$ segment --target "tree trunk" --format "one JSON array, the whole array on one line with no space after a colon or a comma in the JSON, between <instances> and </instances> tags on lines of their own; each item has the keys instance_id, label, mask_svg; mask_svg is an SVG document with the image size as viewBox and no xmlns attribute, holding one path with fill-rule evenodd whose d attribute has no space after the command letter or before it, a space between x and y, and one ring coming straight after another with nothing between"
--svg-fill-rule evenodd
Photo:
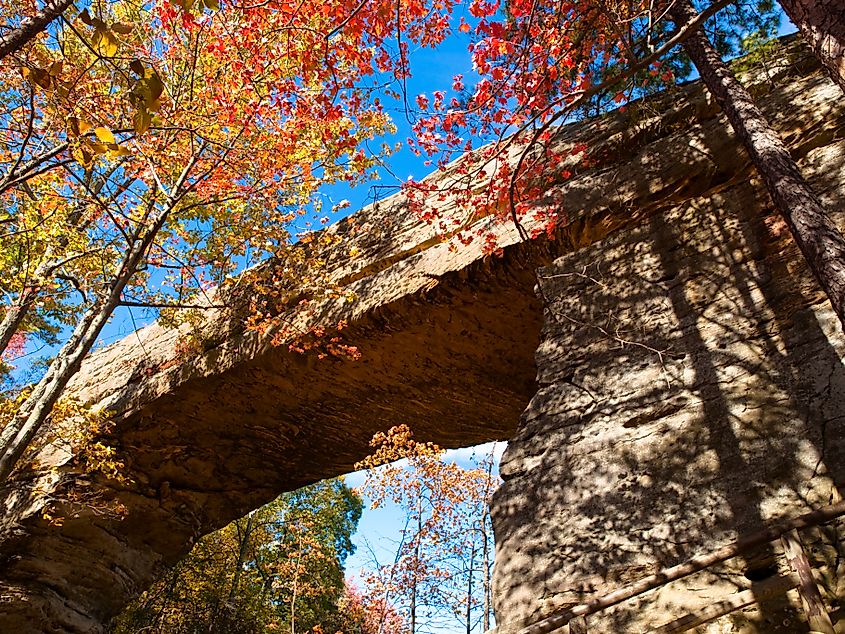
<instances>
[{"instance_id":1,"label":"tree trunk","mask_svg":"<svg viewBox=\"0 0 845 634\"><path fill-rule=\"evenodd\" d=\"M483 593L483 631L487 633L491 629L492 599L492 586L491 582L492 566L490 554L491 537L490 532L491 527L490 516L493 477L492 473L494 462L494 454L497 443L494 443L487 458L485 488L483 503L482 517L480 521L482 542L482 571Z\"/></svg>"},{"instance_id":2,"label":"tree trunk","mask_svg":"<svg viewBox=\"0 0 845 634\"><path fill-rule=\"evenodd\" d=\"M295 624L296 614L295 610L298 591L298 585L300 573L300 568L302 553L302 537L300 533L298 536L298 552L296 565L294 573L294 579L291 603L290 622L290 634L296 634L295 629Z\"/></svg>"},{"instance_id":3,"label":"tree trunk","mask_svg":"<svg viewBox=\"0 0 845 634\"><path fill-rule=\"evenodd\" d=\"M799 29L802 35L821 62L828 70L832 78L845 93L845 8L841 0L779 0L783 9L790 19Z\"/></svg>"},{"instance_id":4,"label":"tree trunk","mask_svg":"<svg viewBox=\"0 0 845 634\"><path fill-rule=\"evenodd\" d=\"M771 127L748 93L725 64L703 32L699 31L689 37L683 45L699 72L705 84L726 115L734 130L748 152L754 165L763 178L775 206L783 217L817 281L828 297L841 323L845 328L845 239L825 211L818 198L800 174L794 161L779 136ZM678 25L684 25L698 15L688 0L678 0L669 11L672 20Z\"/></svg>"},{"instance_id":5,"label":"tree trunk","mask_svg":"<svg viewBox=\"0 0 845 634\"><path fill-rule=\"evenodd\" d=\"M37 294L31 287L27 287L22 292L16 303L7 307L0 325L0 356L5 352L15 334L18 330L28 311L31 307Z\"/></svg>"},{"instance_id":6,"label":"tree trunk","mask_svg":"<svg viewBox=\"0 0 845 634\"><path fill-rule=\"evenodd\" d=\"M0 356L6 350L12 338L19 329L24 320L40 295L42 280L53 274L58 264L51 256L49 248L44 260L36 269L33 274L30 283L24 287L15 303L7 307L3 319L0 323Z\"/></svg>"},{"instance_id":7,"label":"tree trunk","mask_svg":"<svg viewBox=\"0 0 845 634\"><path fill-rule=\"evenodd\" d=\"M415 567L413 575L410 600L410 634L416 634L416 613L417 591L417 572L416 568L419 560L418 557L418 545L415 551L415 556L414 565Z\"/></svg>"},{"instance_id":8,"label":"tree trunk","mask_svg":"<svg viewBox=\"0 0 845 634\"><path fill-rule=\"evenodd\" d=\"M123 290L137 270L148 248L169 215L169 206L150 227L143 239L136 239L108 290L107 294L97 299L85 313L68 341L64 344L44 376L20 408L15 417L0 433L0 483L4 483L47 419L70 379L79 371L83 360L93 346L120 301Z\"/></svg>"},{"instance_id":9,"label":"tree trunk","mask_svg":"<svg viewBox=\"0 0 845 634\"><path fill-rule=\"evenodd\" d=\"M24 287L15 303L7 308L0 326L0 356L5 351L15 333L19 330L22 323L43 291L43 283L50 277L65 263L75 258L62 258L57 255L57 250L60 254L69 243L69 233L56 238L56 244L48 246L41 261L32 274L28 283ZM81 205L77 205L67 219L67 230L79 231L83 229L79 224L85 208ZM104 174L92 188L93 194L98 194L108 181ZM106 175L113 173L123 163L119 160Z\"/></svg>"},{"instance_id":10,"label":"tree trunk","mask_svg":"<svg viewBox=\"0 0 845 634\"><path fill-rule=\"evenodd\" d=\"M254 512L251 512L248 516L246 525L240 538L239 550L236 565L234 570L232 584L228 595L227 602L230 607L234 604L236 597L243 565L245 561L254 519ZM240 528L238 525L238 531L240 534Z\"/></svg>"},{"instance_id":11,"label":"tree trunk","mask_svg":"<svg viewBox=\"0 0 845 634\"><path fill-rule=\"evenodd\" d=\"M19 50L46 28L49 23L56 19L71 5L73 0L48 0L43 9L37 12L34 16L24 19L19 26L0 38L0 60Z\"/></svg>"},{"instance_id":12,"label":"tree trunk","mask_svg":"<svg viewBox=\"0 0 845 634\"><path fill-rule=\"evenodd\" d=\"M482 572L483 594L483 631L486 632L490 630L491 624L490 616L492 612L491 574L492 570L490 559L490 549L488 529L489 515L489 504L483 515L481 523L482 529Z\"/></svg>"},{"instance_id":13,"label":"tree trunk","mask_svg":"<svg viewBox=\"0 0 845 634\"><path fill-rule=\"evenodd\" d=\"M476 549L476 545L473 537L470 555L470 559L468 573L469 574L466 598L466 634L471 634L472 626L472 604L473 590L474 572Z\"/></svg>"},{"instance_id":14,"label":"tree trunk","mask_svg":"<svg viewBox=\"0 0 845 634\"><path fill-rule=\"evenodd\" d=\"M167 197L164 207L153 213L155 201L153 197L137 232L133 237L124 259L102 296L98 297L84 314L71 336L65 343L41 380L21 406L13 419L0 433L0 485L6 482L15 467L47 420L69 381L79 370L85 357L91 349L116 308L120 303L123 291L136 273L146 254L184 193L183 188L191 171L207 146L203 143L180 174Z\"/></svg>"},{"instance_id":15,"label":"tree trunk","mask_svg":"<svg viewBox=\"0 0 845 634\"><path fill-rule=\"evenodd\" d=\"M84 358L90 350L117 304L117 301L110 301L110 297L98 299L85 314L70 339L63 347L43 378L32 393L21 406L15 418L4 428L0 437L0 483L5 482L48 417L70 379L79 369Z\"/></svg>"},{"instance_id":16,"label":"tree trunk","mask_svg":"<svg viewBox=\"0 0 845 634\"><path fill-rule=\"evenodd\" d=\"M781 540L787 560L790 566L798 575L799 579L798 590L811 631L820 634L836 634L833 626L812 573L812 568L803 549L798 531L794 529L781 535Z\"/></svg>"}]
</instances>

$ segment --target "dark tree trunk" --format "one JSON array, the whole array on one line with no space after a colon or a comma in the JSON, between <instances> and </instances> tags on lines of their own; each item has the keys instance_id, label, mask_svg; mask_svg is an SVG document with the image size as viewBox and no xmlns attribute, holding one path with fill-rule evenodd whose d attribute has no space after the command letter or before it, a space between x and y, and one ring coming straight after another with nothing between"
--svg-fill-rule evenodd
<instances>
[{"instance_id":1,"label":"dark tree trunk","mask_svg":"<svg viewBox=\"0 0 845 634\"><path fill-rule=\"evenodd\" d=\"M845 239L830 218L817 197L799 172L797 166L779 136L771 127L750 96L720 57L704 33L699 31L690 36L683 45L699 72L705 84L726 115L734 130L748 152L754 165L762 177L777 209L782 215L816 279L828 297L841 323L845 329ZM688 0L678 0L670 10L671 19L678 25L684 25L697 16Z\"/></svg>"},{"instance_id":2,"label":"dark tree trunk","mask_svg":"<svg viewBox=\"0 0 845 634\"><path fill-rule=\"evenodd\" d=\"M7 307L0 325L0 356L5 352L34 302L37 296L36 290L31 287L27 287L22 292L16 303Z\"/></svg>"},{"instance_id":3,"label":"dark tree trunk","mask_svg":"<svg viewBox=\"0 0 845 634\"><path fill-rule=\"evenodd\" d=\"M229 609L232 609L236 601L240 577L244 565L253 527L254 513L250 513L247 518L247 523L241 535L240 524L236 525L239 535L240 541L238 555L233 575L232 583L227 601Z\"/></svg>"},{"instance_id":4,"label":"dark tree trunk","mask_svg":"<svg viewBox=\"0 0 845 634\"><path fill-rule=\"evenodd\" d=\"M72 4L72 0L48 0L43 9L37 12L34 16L24 19L21 24L0 38L0 60L19 50L46 28L49 23L56 19Z\"/></svg>"},{"instance_id":5,"label":"dark tree trunk","mask_svg":"<svg viewBox=\"0 0 845 634\"><path fill-rule=\"evenodd\" d=\"M783 9L799 30L816 55L829 72L832 78L845 93L845 3L841 0L779 0Z\"/></svg>"}]
</instances>

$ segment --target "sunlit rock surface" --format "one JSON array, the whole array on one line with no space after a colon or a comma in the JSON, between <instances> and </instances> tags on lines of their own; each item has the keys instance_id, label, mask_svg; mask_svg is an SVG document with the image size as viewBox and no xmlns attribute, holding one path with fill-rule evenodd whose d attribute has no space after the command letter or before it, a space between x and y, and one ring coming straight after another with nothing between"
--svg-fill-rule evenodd
<instances>
[{"instance_id":1,"label":"sunlit rock surface","mask_svg":"<svg viewBox=\"0 0 845 634\"><path fill-rule=\"evenodd\" d=\"M550 178L546 197L537 204L559 206L567 219L554 239L521 243L513 227L500 227L503 257L485 258L478 243L454 250L408 212L400 194L365 209L330 229L344 239L326 255L331 274L345 289L341 297L317 302L311 315L291 310L289 320L301 328L347 320L346 341L362 351L360 361L322 360L270 344L270 337L243 331L238 318L223 312L210 314L203 329L203 353L185 356L182 332L152 325L93 355L71 387L78 399L110 409L116 424L110 442L120 450L131 485L80 476L60 449L43 452L40 470L22 474L1 494L5 505L0 546L0 632L96 632L203 535L288 490L351 470L374 432L399 423L411 424L418 437L452 447L511 437L537 388L535 354L543 325L543 300L535 293L536 269L564 256L541 274L549 305L539 357L540 386L502 469L509 479L497 501L499 621L505 625L569 600L577 584L610 585L621 568L638 572L616 547L624 540L647 561L656 551L631 540L646 524L664 548L673 526L712 502L714 535L728 536L738 501L726 498L716 480L744 482L761 518L829 496L835 442L817 468L813 455L823 415L833 431L841 398L825 391L837 376L807 375L790 346L810 337L808 364L833 363L838 340L822 345L819 331L839 332L780 224L767 218L768 202L713 104L697 85L690 85L670 100L566 127L557 141L565 147L586 143L592 163L563 183ZM754 89L807 171L842 210L842 96L802 57L791 50L765 74L753 77ZM766 466L749 476L741 450L744 415L751 429L775 429L784 467ZM614 440L642 432L662 439L663 425L690 427L676 455L660 447ZM700 468L659 497L660 488L700 450ZM642 515L627 498L612 501L621 489L653 491ZM746 401L721 387L731 377L748 384ZM666 469L637 470L623 465L639 456ZM677 491L685 482L703 493L682 504ZM674 504L678 519L644 517ZM589 449L574 433L577 426L602 448ZM45 509L63 518L62 526L50 525L42 516ZM551 310L561 310L577 320L550 321ZM699 358L710 359L711 376L700 375ZM538 469L560 475L550 489ZM605 323L611 338L597 336L593 323ZM815 472L809 490L794 479ZM731 450L740 462L726 462L719 452ZM584 457L579 466L569 465L570 454ZM731 425L736 443L720 431ZM562 567L560 556L578 559ZM589 465L600 458L603 472Z\"/></svg>"},{"instance_id":2,"label":"sunlit rock surface","mask_svg":"<svg viewBox=\"0 0 845 634\"><path fill-rule=\"evenodd\" d=\"M683 131L712 162L711 175L699 174L645 221L561 258L538 271L538 291L545 304L545 322L537 359L539 386L501 462L504 485L497 491L492 510L497 544L495 582L497 618L502 633L717 548L776 519L794 516L839 501L845 478L845 342L839 322L805 266L784 222L770 212L768 195L749 173L721 166L745 158L707 130L710 122ZM762 100L767 114L793 143L794 154L842 228L845 221L845 99L820 73L790 83ZM589 618L590 632L644 632L751 587L751 580L787 572L777 543ZM706 632L807 632L796 594L721 619ZM812 562L826 574L825 592L834 610L843 596L842 532L804 532Z\"/></svg>"}]
</instances>

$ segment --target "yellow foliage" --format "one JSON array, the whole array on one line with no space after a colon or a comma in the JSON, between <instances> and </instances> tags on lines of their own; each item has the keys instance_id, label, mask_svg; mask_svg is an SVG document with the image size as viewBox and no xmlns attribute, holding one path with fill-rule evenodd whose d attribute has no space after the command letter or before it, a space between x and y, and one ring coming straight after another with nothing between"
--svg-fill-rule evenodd
<instances>
[{"instance_id":1,"label":"yellow foliage","mask_svg":"<svg viewBox=\"0 0 845 634\"><path fill-rule=\"evenodd\" d=\"M117 451L101 438L109 433L113 425L106 411L91 409L72 397L67 397L59 400L53 408L46 430L35 444L30 447L25 457L25 462L32 462L40 450L51 444L60 444L69 448L74 457L74 463L86 474L100 474L121 483L128 482L122 471L126 465L117 458ZM0 428L3 428L13 420L21 403L28 397L31 390L26 388L12 398L0 399Z\"/></svg>"}]
</instances>

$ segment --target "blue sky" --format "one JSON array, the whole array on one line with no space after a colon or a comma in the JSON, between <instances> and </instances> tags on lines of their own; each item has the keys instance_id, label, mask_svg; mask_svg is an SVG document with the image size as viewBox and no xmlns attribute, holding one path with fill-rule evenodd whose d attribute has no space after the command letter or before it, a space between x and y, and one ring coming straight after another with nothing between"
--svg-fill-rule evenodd
<instances>
[{"instance_id":1,"label":"blue sky","mask_svg":"<svg viewBox=\"0 0 845 634\"><path fill-rule=\"evenodd\" d=\"M388 157L385 167L377 168L374 172L374 180L354 187L342 183L324 188L322 194L328 204L324 204L324 210L345 199L351 202L349 206L331 216L331 222L336 222L378 199L383 199L398 190L401 183L411 178L419 179L433 171L434 167L425 165L428 156L417 156L403 144L411 133L411 123L417 113L405 113L403 102L381 99L397 128L396 134L372 141L372 147L377 149L383 142L392 146L397 142L402 142L402 148ZM408 103L414 108L416 95L450 88L454 74L463 74L465 78L475 77L467 47L470 43L470 35L455 31L437 50L422 48L412 49L409 54L412 75L406 82ZM116 310L110 324L101 335L97 347L105 346L130 334L139 328L153 321L155 317L152 310L125 308ZM463 17L473 19L459 7L454 15L454 25ZM30 350L31 355L42 354L46 351ZM302 221L315 219L305 216Z\"/></svg>"},{"instance_id":2,"label":"blue sky","mask_svg":"<svg viewBox=\"0 0 845 634\"><path fill-rule=\"evenodd\" d=\"M367 509L361 518L358 531L353 540L357 550L347 561L347 574L352 579L357 578L359 571L372 565L371 549L382 563L391 562L395 551L394 545L398 537L404 522L404 517L395 505L387 505L375 510ZM474 468L473 456L483 456L493 449L495 457L495 469L497 474L499 460L507 444L503 442L496 442L460 449L446 451L444 460L456 463L465 468ZM365 471L358 471L346 476L346 483L351 487L356 488L362 485L366 477Z\"/></svg>"},{"instance_id":3,"label":"blue sky","mask_svg":"<svg viewBox=\"0 0 845 634\"><path fill-rule=\"evenodd\" d=\"M353 584L362 585L359 581L362 571L376 569L376 561L383 565L393 562L403 527L405 526L405 514L395 505L389 503L375 510L365 506L357 531L353 538L355 553L346 560L346 576ZM502 442L492 442L472 447L447 451L443 459L468 469L477 468L478 460L492 452L494 456L494 474L498 476L498 464L508 443ZM437 634L458 634L466 631L465 626L449 615L443 614L421 626L421 631ZM359 471L345 476L346 483L353 488L361 487L366 479L366 472ZM365 504L369 506L369 500L365 497ZM425 622L426 618L423 614L420 618Z\"/></svg>"},{"instance_id":4,"label":"blue sky","mask_svg":"<svg viewBox=\"0 0 845 634\"><path fill-rule=\"evenodd\" d=\"M399 185L410 178L419 179L433 171L434 167L424 165L427 157L414 155L403 143L411 133L410 121L414 122L415 112L406 113L403 103L382 98L386 110L393 120L397 128L396 134L373 143L375 148L383 141L391 145L398 141L403 144L402 149L390 156L387 162L387 167L376 170L378 180L352 188L344 184L326 188L325 193L334 204L344 198L352 203L345 212L333 217L335 221L371 203L377 198L382 199L397 190ZM415 109L415 96L426 93L430 96L433 90L450 90L454 75L461 74L470 79L475 76L467 48L471 41L468 34L454 32L436 50L421 48L412 49L409 53L411 76L406 83L408 104ZM469 20L474 20L459 7L455 13L453 23L457 24L462 16Z\"/></svg>"}]
</instances>

